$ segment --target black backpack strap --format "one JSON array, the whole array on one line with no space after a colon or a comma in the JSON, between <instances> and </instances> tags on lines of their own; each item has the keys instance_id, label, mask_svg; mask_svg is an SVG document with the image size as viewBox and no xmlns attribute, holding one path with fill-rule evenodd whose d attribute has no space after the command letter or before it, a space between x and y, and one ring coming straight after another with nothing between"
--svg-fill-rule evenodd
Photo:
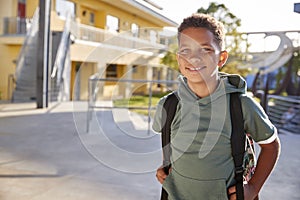
<instances>
[{"instance_id":1,"label":"black backpack strap","mask_svg":"<svg viewBox=\"0 0 300 200\"><path fill-rule=\"evenodd\" d=\"M164 162L164 166L167 167L170 165L170 152L171 154L170 143L171 125L176 112L178 101L178 99L175 93L176 92L174 92L167 96L166 100L163 105L164 111L163 109L162 116L163 122L165 119L165 122L162 128L162 133L161 135L162 139L162 143Z\"/></svg>"},{"instance_id":2,"label":"black backpack strap","mask_svg":"<svg viewBox=\"0 0 300 200\"><path fill-rule=\"evenodd\" d=\"M245 150L245 138L244 129L243 116L240 97L240 93L231 93L230 98L230 110L232 129L231 142L232 154L235 166L235 170L236 190L237 200L244 200L243 176L243 162Z\"/></svg>"},{"instance_id":3,"label":"black backpack strap","mask_svg":"<svg viewBox=\"0 0 300 200\"><path fill-rule=\"evenodd\" d=\"M172 92L174 93L169 94L166 99L163 105L162 117L164 124L161 131L162 148L163 152L163 162L164 170L166 174L169 174L169 169L171 164L170 157L171 150L170 145L171 125L177 109L178 99L176 95L176 92ZM162 187L161 200L167 200L168 198L168 194Z\"/></svg>"}]
</instances>

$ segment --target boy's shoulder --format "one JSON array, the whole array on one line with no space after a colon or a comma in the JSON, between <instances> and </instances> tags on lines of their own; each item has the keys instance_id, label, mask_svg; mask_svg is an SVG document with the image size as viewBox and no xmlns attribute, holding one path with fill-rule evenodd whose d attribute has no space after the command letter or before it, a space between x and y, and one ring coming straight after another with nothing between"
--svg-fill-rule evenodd
<instances>
[{"instance_id":1,"label":"boy's shoulder","mask_svg":"<svg viewBox=\"0 0 300 200\"><path fill-rule=\"evenodd\" d=\"M246 94L241 94L240 97L242 105L243 110L244 110L248 111L252 109L257 110L261 110L263 109L259 103L259 101L257 100L248 93L244 93Z\"/></svg>"},{"instance_id":2,"label":"boy's shoulder","mask_svg":"<svg viewBox=\"0 0 300 200\"><path fill-rule=\"evenodd\" d=\"M160 98L159 102L157 103L162 106L166 101L168 99L172 101L174 101L174 98L175 96L178 97L178 93L176 89L175 91L173 91L167 94Z\"/></svg>"}]
</instances>

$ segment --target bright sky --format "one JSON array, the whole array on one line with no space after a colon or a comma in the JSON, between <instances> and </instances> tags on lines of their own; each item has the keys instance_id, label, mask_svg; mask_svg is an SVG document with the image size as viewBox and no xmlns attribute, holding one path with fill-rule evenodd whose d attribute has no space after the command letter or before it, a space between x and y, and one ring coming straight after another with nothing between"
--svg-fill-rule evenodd
<instances>
[{"instance_id":1,"label":"bright sky","mask_svg":"<svg viewBox=\"0 0 300 200\"><path fill-rule=\"evenodd\" d=\"M222 1L220 0L216 0L213 2L222 3L235 15L242 20L242 25L240 31L245 32L268 31L273 31L300 30L300 14L294 12L294 3L300 3L300 0L226 0ZM197 11L198 8L202 7L207 8L209 4L210 0L151 0L162 7L163 7L163 13L169 18L178 23L181 23L182 19Z\"/></svg>"}]
</instances>

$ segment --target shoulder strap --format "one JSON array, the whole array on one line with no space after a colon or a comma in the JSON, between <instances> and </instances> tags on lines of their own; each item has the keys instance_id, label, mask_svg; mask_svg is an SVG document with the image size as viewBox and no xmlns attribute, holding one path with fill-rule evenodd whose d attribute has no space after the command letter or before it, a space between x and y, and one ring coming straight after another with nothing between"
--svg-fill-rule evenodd
<instances>
[{"instance_id":1,"label":"shoulder strap","mask_svg":"<svg viewBox=\"0 0 300 200\"><path fill-rule=\"evenodd\" d=\"M173 92L167 96L166 100L163 105L164 111L163 109L162 116L162 121L166 121L165 122L162 128L162 135L161 133L162 141L162 145L164 161L163 165L166 167L170 165L170 152L171 150L169 144L170 146L170 142L171 126L172 122L175 115L178 102L178 99L176 95L176 92ZM168 169L164 169L167 170L168 172Z\"/></svg>"},{"instance_id":2,"label":"shoulder strap","mask_svg":"<svg viewBox=\"0 0 300 200\"><path fill-rule=\"evenodd\" d=\"M237 183L236 184L236 190L237 200L244 200L243 178L243 163L245 147L245 138L244 129L243 116L241 104L240 95L239 93L231 93L230 98L230 110L232 129L231 142L232 154L235 166L235 179Z\"/></svg>"},{"instance_id":3,"label":"shoulder strap","mask_svg":"<svg viewBox=\"0 0 300 200\"><path fill-rule=\"evenodd\" d=\"M161 131L162 148L163 152L163 162L164 170L166 174L169 174L169 170L171 162L170 159L171 148L170 147L171 124L175 115L178 102L178 99L175 91L167 96L166 100L163 105L162 118L162 122L165 122ZM162 187L161 196L161 200L167 200L168 198L168 193Z\"/></svg>"}]
</instances>

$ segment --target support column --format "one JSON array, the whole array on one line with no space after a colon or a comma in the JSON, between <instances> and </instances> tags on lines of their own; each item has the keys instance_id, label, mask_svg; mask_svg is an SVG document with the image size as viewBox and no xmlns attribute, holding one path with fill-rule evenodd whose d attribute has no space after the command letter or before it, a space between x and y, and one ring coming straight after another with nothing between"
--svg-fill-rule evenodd
<instances>
[{"instance_id":1,"label":"support column","mask_svg":"<svg viewBox=\"0 0 300 200\"><path fill-rule=\"evenodd\" d=\"M132 84L134 83L130 82L126 82L125 91L125 98L130 98L132 94ZM128 80L132 80L133 66L131 65L127 65L126 68L126 79Z\"/></svg>"},{"instance_id":2,"label":"support column","mask_svg":"<svg viewBox=\"0 0 300 200\"><path fill-rule=\"evenodd\" d=\"M147 67L146 65L146 70L147 70L146 74L147 80L153 80L153 67L148 65ZM148 92L151 88L152 91L151 85L153 85L151 83L147 83L147 90Z\"/></svg>"},{"instance_id":3,"label":"support column","mask_svg":"<svg viewBox=\"0 0 300 200\"><path fill-rule=\"evenodd\" d=\"M48 84L49 76L49 54L50 50L49 46L50 42L50 16L51 4L51 0L39 0L39 8L40 6L39 15L39 24L38 39L37 72L37 88L36 92L37 100L36 98L37 108L44 108L48 107L48 96L49 82Z\"/></svg>"}]
</instances>

